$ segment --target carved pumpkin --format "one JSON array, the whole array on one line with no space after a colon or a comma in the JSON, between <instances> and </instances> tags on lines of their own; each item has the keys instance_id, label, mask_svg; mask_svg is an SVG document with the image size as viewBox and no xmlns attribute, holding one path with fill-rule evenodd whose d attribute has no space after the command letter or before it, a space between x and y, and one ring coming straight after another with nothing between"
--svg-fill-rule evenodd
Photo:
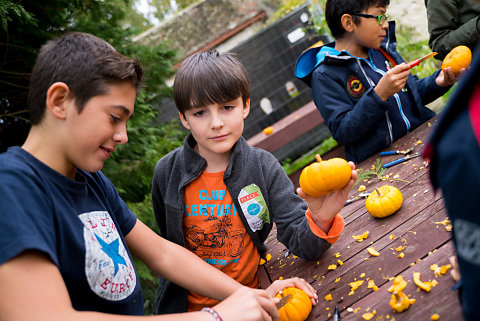
<instances>
[{"instance_id":1,"label":"carved pumpkin","mask_svg":"<svg viewBox=\"0 0 480 321\"><path fill-rule=\"evenodd\" d=\"M278 310L280 317L280 321L302 321L306 320L310 313L312 309L312 305L310 297L302 290L294 287L288 287L279 292L275 297L280 299L284 296L291 294L292 298L282 307Z\"/></svg>"},{"instance_id":2,"label":"carved pumpkin","mask_svg":"<svg viewBox=\"0 0 480 321\"><path fill-rule=\"evenodd\" d=\"M442 63L442 69L450 67L455 75L459 74L462 68L467 68L470 64L472 56L471 52L469 48L465 46L457 46L450 51L444 59Z\"/></svg>"},{"instance_id":3,"label":"carved pumpkin","mask_svg":"<svg viewBox=\"0 0 480 321\"><path fill-rule=\"evenodd\" d=\"M317 161L306 167L302 170L299 181L300 186L305 193L312 196L317 197L325 195L333 191L338 190L346 186L350 179L352 170L347 161L341 158L333 158L324 162L318 154L315 157Z\"/></svg>"},{"instance_id":4,"label":"carved pumpkin","mask_svg":"<svg viewBox=\"0 0 480 321\"><path fill-rule=\"evenodd\" d=\"M365 204L367 210L371 215L375 217L380 218L386 217L396 212L401 206L403 202L403 197L400 191L394 186L385 185L376 189L368 196Z\"/></svg>"}]
</instances>

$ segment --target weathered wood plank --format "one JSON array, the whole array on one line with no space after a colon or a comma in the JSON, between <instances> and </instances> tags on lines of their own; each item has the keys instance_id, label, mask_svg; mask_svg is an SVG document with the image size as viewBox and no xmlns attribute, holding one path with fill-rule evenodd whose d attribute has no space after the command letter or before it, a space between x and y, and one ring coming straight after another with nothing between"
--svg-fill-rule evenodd
<instances>
[{"instance_id":1,"label":"weathered wood plank","mask_svg":"<svg viewBox=\"0 0 480 321\"><path fill-rule=\"evenodd\" d=\"M257 147L273 152L298 137L324 122L323 118L317 109L313 101L293 112L275 123L271 126L274 130L272 134L266 135L262 131L251 137L247 141L250 146Z\"/></svg>"},{"instance_id":2,"label":"weathered wood plank","mask_svg":"<svg viewBox=\"0 0 480 321\"><path fill-rule=\"evenodd\" d=\"M433 264L444 265L448 263L447 259L455 252L451 243L448 243L443 245L435 252L428 256L416 265L405 270L401 274L408 283L404 292L417 300L409 309L401 313L394 312L389 304L390 294L387 290L393 282L390 281L379 287L379 291L373 291L360 300L351 305L352 309L361 308L357 313L348 312L345 306L341 305L342 309L341 314L342 320L361 320L361 314L365 313L367 308L371 311L376 310L376 316L374 320L382 317L385 321L388 314L392 321L394 317L396 321L405 320L429 320L432 314L439 314L441 320L462 321L460 305L456 291L450 290L455 283L448 273L445 275L435 277L429 267ZM413 272L421 272L421 280L426 281L436 279L439 283L428 293L418 289L413 282ZM313 316L312 320L320 318ZM446 295L449 292L456 292Z\"/></svg>"},{"instance_id":3,"label":"weathered wood plank","mask_svg":"<svg viewBox=\"0 0 480 321\"><path fill-rule=\"evenodd\" d=\"M361 264L364 258L368 258L369 254L365 251L367 247L374 246L380 251L388 245L398 247L399 237L407 233L421 223L440 212L444 215L444 207L443 200L439 200L432 206L418 209L421 210L415 215L398 215L399 213L385 219L376 219L365 213L365 219L358 219L347 226L344 234L325 254L319 261L308 261L300 259L293 259L293 255L289 255L287 258L281 258L277 261L271 260L267 266L267 270L272 280L276 280L281 276L285 277L297 276L301 271L302 277L311 283L320 280L325 284L333 281L344 273L351 265ZM357 242L350 236L361 234L368 230L370 233L367 239L361 242ZM338 264L338 259L345 263L334 271L328 271L327 268L329 264ZM353 264L348 262L359 255L360 259L356 259ZM334 255L339 252L341 256L337 258ZM395 235L394 239L390 240L391 234ZM389 224L384 220L390 220ZM447 233L446 238L451 236Z\"/></svg>"},{"instance_id":4,"label":"weathered wood plank","mask_svg":"<svg viewBox=\"0 0 480 321\"><path fill-rule=\"evenodd\" d=\"M325 306L331 307L337 304L342 311L351 306L356 306L357 302L372 292L372 289L367 288L367 279L373 279L377 286L392 285L389 279L403 273L408 270L411 264L416 263L418 259L424 260L429 257L428 253L433 249L440 248L450 240L449 233L439 230L432 226L434 221L441 220L445 217L445 211L442 210L429 219L418 225L414 229L415 234L410 231L405 231L402 235L396 232L400 237L395 239L393 242L384 247L375 241L373 245L381 252L380 257L370 257L366 251L360 252L345 262L345 264L334 271L328 273L325 279L320 282L311 283L317 290L320 302L319 307L314 310L322 311ZM364 282L352 295L348 295L351 289L349 283L358 280L364 280ZM397 251L393 250L399 246L406 246L404 252L406 255L403 259L397 258ZM442 252L439 261L433 262L443 266L448 263L448 255L443 255ZM422 235L422 241L425 237L432 240L428 245L422 244L425 242L417 242L416 235ZM324 298L327 294L331 294L333 301L326 302ZM427 270L423 270L425 279L433 273L427 274ZM408 274L407 280L412 279L411 274ZM335 278L340 278L340 282L335 282ZM361 277L362 273L366 273L364 277ZM406 293L412 293L407 290Z\"/></svg>"}]
</instances>

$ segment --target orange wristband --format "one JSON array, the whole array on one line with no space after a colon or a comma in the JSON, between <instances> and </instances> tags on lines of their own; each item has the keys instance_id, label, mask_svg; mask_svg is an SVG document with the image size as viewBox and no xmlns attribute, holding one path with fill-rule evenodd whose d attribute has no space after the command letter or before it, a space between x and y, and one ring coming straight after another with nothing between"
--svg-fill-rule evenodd
<instances>
[{"instance_id":1,"label":"orange wristband","mask_svg":"<svg viewBox=\"0 0 480 321\"><path fill-rule=\"evenodd\" d=\"M344 227L344 221L342 217L338 214L334 217L330 230L326 233L320 228L316 225L311 216L310 209L307 209L305 215L309 224L311 231L317 236L323 239L332 244L336 242L343 231Z\"/></svg>"}]
</instances>

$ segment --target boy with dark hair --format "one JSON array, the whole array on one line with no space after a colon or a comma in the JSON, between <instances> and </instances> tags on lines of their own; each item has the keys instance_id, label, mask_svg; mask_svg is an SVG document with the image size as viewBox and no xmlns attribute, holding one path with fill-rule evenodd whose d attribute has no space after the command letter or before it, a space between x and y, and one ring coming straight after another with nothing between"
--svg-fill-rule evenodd
<instances>
[{"instance_id":1,"label":"boy with dark hair","mask_svg":"<svg viewBox=\"0 0 480 321\"><path fill-rule=\"evenodd\" d=\"M432 75L423 79L410 75L410 68L396 50L395 25L394 21L388 22L387 6L390 0L327 0L325 9L326 21L336 41L324 46L314 46L305 51L299 58L296 65L296 76L311 86L315 104L325 120L334 139L343 144L345 148L347 159L359 163L392 143L436 114L424 105L444 94L455 81L455 77L450 69L436 72Z\"/></svg>"},{"instance_id":2,"label":"boy with dark hair","mask_svg":"<svg viewBox=\"0 0 480 321\"><path fill-rule=\"evenodd\" d=\"M270 296L285 286L299 286L315 299L313 289L300 279L274 284L266 291L249 289L216 270L185 249L160 237L139 220L127 207L112 184L100 171L105 161L118 145L127 143L126 123L133 114L136 95L142 78L142 69L138 62L123 56L102 39L83 33L70 33L46 43L41 49L31 76L29 97L32 119L32 127L23 146L12 147L0 156L0 235L0 315L2 320L116 320L121 315L143 315L143 299L139 281L130 253L135 255L154 271L190 289L221 300L230 297L211 310L166 317L170 320L218 320L220 315L225 320L263 320L278 319L278 313ZM166 318L157 316L148 320L162 320ZM124 320L137 320L139 317L131 317Z\"/></svg>"},{"instance_id":3,"label":"boy with dark hair","mask_svg":"<svg viewBox=\"0 0 480 321\"><path fill-rule=\"evenodd\" d=\"M206 261L246 286L259 287L256 275L260 258L268 250L264 243L275 222L277 229L277 237L292 253L309 260L318 259L340 235L343 229L343 219L337 214L343 206L357 175L352 164L352 178L343 189L322 197L309 197L299 188L296 196L292 183L274 156L264 150L250 147L242 136L244 121L250 111L249 84L247 72L233 54L210 51L192 55L183 62L176 75L174 83L174 97L182 125L191 131L186 137L184 146L169 153L156 164L152 186L152 198L155 217L162 236L190 250ZM161 278L157 299L157 313L164 313L166 307L175 309L166 312L181 312L213 305L217 302L194 292L189 292Z\"/></svg>"}]
</instances>

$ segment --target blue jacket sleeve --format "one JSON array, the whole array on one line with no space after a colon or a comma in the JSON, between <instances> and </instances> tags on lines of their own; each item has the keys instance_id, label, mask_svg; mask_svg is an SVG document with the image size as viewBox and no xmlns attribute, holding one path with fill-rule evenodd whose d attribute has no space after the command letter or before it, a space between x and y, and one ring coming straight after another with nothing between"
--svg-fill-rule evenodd
<instances>
[{"instance_id":1,"label":"blue jacket sleeve","mask_svg":"<svg viewBox=\"0 0 480 321\"><path fill-rule=\"evenodd\" d=\"M436 84L436 79L439 74L442 70L438 70L430 76L421 79L414 75L413 77L416 83L416 86L419 92L421 98L424 105L428 104L441 96L447 92L452 86L441 87Z\"/></svg>"}]
</instances>

